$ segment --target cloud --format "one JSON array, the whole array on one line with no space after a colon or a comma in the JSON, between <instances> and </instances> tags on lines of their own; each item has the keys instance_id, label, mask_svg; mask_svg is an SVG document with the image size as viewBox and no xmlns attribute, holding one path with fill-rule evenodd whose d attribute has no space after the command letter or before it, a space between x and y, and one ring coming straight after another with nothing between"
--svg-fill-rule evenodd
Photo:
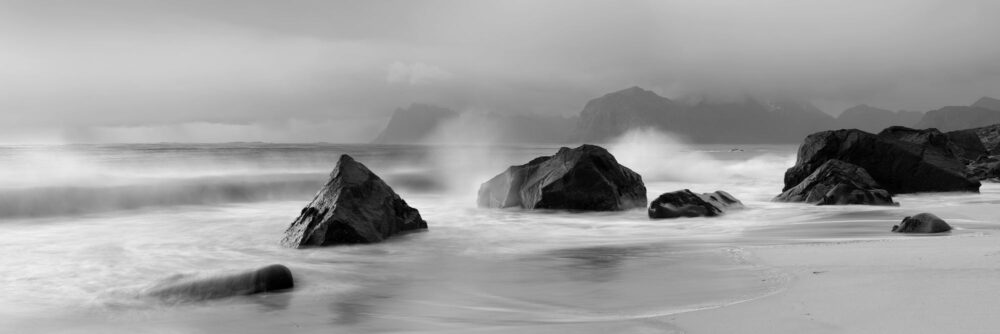
<instances>
[{"instance_id":1,"label":"cloud","mask_svg":"<svg viewBox=\"0 0 1000 334\"><path fill-rule=\"evenodd\" d=\"M241 124L295 120L319 124L333 120L364 123L363 118L383 119L396 108L415 102L438 104L459 110L478 109L502 113L578 114L588 99L637 84L669 97L710 92L780 93L820 102L831 114L860 102L888 109L928 110L947 105L968 104L985 95L1000 96L1000 43L991 43L1000 29L1000 2L993 0L890 0L868 1L818 0L626 0L618 1L562 0L452 1L428 0L369 2L302 0L290 1L242 0L239 7L223 0L124 1L8 0L0 4L0 134L30 127L46 137L60 128L151 126L197 123Z\"/></svg>"},{"instance_id":2,"label":"cloud","mask_svg":"<svg viewBox=\"0 0 1000 334\"><path fill-rule=\"evenodd\" d=\"M398 61L389 65L387 69L387 74L386 81L389 83L403 83L411 85L421 85L450 79L455 75L439 67L419 62L408 64Z\"/></svg>"}]
</instances>

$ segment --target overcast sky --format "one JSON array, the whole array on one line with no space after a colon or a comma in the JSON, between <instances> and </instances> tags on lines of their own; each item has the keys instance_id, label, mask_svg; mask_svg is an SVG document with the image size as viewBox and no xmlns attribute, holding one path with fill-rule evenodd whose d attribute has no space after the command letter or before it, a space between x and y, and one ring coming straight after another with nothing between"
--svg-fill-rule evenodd
<instances>
[{"instance_id":1,"label":"overcast sky","mask_svg":"<svg viewBox=\"0 0 1000 334\"><path fill-rule=\"evenodd\" d=\"M416 102L432 103L461 110L572 115L578 113L588 99L637 84L671 98L687 94L785 94L810 100L833 115L852 105L863 103L889 109L928 110L947 105L968 105L984 94L1000 97L1000 1L913 0L523 1L283 1L0 0L0 142L240 140L295 141L367 141L374 137L394 108Z\"/></svg>"}]
</instances>

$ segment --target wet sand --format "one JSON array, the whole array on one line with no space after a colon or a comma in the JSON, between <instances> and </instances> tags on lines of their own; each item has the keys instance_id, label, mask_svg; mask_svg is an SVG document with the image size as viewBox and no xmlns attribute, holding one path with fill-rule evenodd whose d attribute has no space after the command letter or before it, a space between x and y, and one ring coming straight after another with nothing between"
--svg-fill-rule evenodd
<instances>
[{"instance_id":1,"label":"wet sand","mask_svg":"<svg viewBox=\"0 0 1000 334\"><path fill-rule=\"evenodd\" d=\"M745 247L763 264L790 275L791 281L781 292L740 304L664 317L664 321L675 325L678 332L706 333L995 333L1000 327L1000 318L996 317L1000 298L1000 237L991 231L887 240L838 242Z\"/></svg>"}]
</instances>

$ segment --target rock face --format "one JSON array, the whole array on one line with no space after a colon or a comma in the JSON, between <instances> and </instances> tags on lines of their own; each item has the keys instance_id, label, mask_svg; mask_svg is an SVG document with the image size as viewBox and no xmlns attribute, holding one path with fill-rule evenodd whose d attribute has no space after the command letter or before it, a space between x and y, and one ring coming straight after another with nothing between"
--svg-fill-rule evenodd
<instances>
[{"instance_id":1,"label":"rock face","mask_svg":"<svg viewBox=\"0 0 1000 334\"><path fill-rule=\"evenodd\" d=\"M808 136L799 148L796 165L786 171L784 192L799 184L829 160L836 159L864 168L875 181L892 194L923 192L964 191L978 192L981 183L966 177L964 165L955 157L943 154L940 150L929 149L925 146L878 136L858 130L821 131Z\"/></svg>"},{"instance_id":2,"label":"rock face","mask_svg":"<svg viewBox=\"0 0 1000 334\"><path fill-rule=\"evenodd\" d=\"M922 213L909 217L905 217L899 225L893 226L892 232L903 233L936 233L947 232L952 229L950 225L940 218L935 215L928 213Z\"/></svg>"},{"instance_id":3,"label":"rock face","mask_svg":"<svg viewBox=\"0 0 1000 334\"><path fill-rule=\"evenodd\" d=\"M871 177L864 168L835 159L828 160L800 183L794 187L787 190L775 198L776 201L791 202L803 202L820 205L840 205L855 204L878 205L895 205L888 191L880 187Z\"/></svg>"},{"instance_id":4,"label":"rock face","mask_svg":"<svg viewBox=\"0 0 1000 334\"><path fill-rule=\"evenodd\" d=\"M687 189L662 194L650 204L648 211L649 218L654 219L659 219L685 217L713 217L718 216L731 209L743 208L743 204L738 200L729 194L723 191L718 191L711 193L696 194Z\"/></svg>"},{"instance_id":5,"label":"rock face","mask_svg":"<svg viewBox=\"0 0 1000 334\"><path fill-rule=\"evenodd\" d=\"M996 155L1000 155L1000 123L988 126L972 129L979 137L984 146L987 150L989 154Z\"/></svg>"},{"instance_id":6,"label":"rock face","mask_svg":"<svg viewBox=\"0 0 1000 334\"><path fill-rule=\"evenodd\" d=\"M989 152L975 129L969 129L965 130L958 130L945 133L950 142L950 147L957 157L969 162L975 161L981 157L989 155Z\"/></svg>"},{"instance_id":7,"label":"rock face","mask_svg":"<svg viewBox=\"0 0 1000 334\"><path fill-rule=\"evenodd\" d=\"M980 180L1000 181L1000 161L994 158L983 158L978 161L970 164L967 167L969 177Z\"/></svg>"},{"instance_id":8,"label":"rock face","mask_svg":"<svg viewBox=\"0 0 1000 334\"><path fill-rule=\"evenodd\" d=\"M329 181L317 194L311 203L303 209L300 216L289 226L281 243L285 246L299 248L311 246L323 246L343 244L375 243L402 232L424 229L428 227L416 209L412 208L376 175L363 165L347 155L341 155Z\"/></svg>"},{"instance_id":9,"label":"rock face","mask_svg":"<svg viewBox=\"0 0 1000 334\"><path fill-rule=\"evenodd\" d=\"M539 157L526 164L512 167L483 184L480 188L477 202L480 207L502 208L517 207L528 209L557 209L581 211L616 211L646 206L646 190L640 175L619 164L612 155L603 148L592 145L583 145L574 149L562 148L552 157Z\"/></svg>"},{"instance_id":10,"label":"rock face","mask_svg":"<svg viewBox=\"0 0 1000 334\"><path fill-rule=\"evenodd\" d=\"M937 155L956 157L963 163L974 161L984 154L986 150L983 146L979 138L974 131L968 130L953 131L948 133L942 133L936 129L915 129L899 126L892 126L881 131L878 136L885 138L897 140L918 145L924 149L935 150Z\"/></svg>"},{"instance_id":11,"label":"rock face","mask_svg":"<svg viewBox=\"0 0 1000 334\"><path fill-rule=\"evenodd\" d=\"M284 290L294 288L294 282L291 272L286 266L276 264L258 269L235 274L200 278L178 278L166 281L146 291L147 295L160 298L174 300L186 300L195 301Z\"/></svg>"}]
</instances>

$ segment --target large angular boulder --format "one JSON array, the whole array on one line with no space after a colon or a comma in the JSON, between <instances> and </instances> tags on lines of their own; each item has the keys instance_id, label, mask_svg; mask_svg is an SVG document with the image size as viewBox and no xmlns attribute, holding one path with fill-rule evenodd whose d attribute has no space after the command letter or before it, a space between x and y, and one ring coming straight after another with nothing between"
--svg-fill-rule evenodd
<instances>
[{"instance_id":1,"label":"large angular boulder","mask_svg":"<svg viewBox=\"0 0 1000 334\"><path fill-rule=\"evenodd\" d=\"M830 159L837 159L864 168L877 183L892 194L926 192L963 191L978 192L980 185L978 181L966 177L965 166L953 155L944 154L941 150L931 149L927 146L890 138L882 137L859 130L852 129L820 132L807 136L799 149L796 165L786 170L784 192L799 184Z\"/></svg>"},{"instance_id":2,"label":"large angular boulder","mask_svg":"<svg viewBox=\"0 0 1000 334\"><path fill-rule=\"evenodd\" d=\"M648 209L648 215L650 219L659 219L685 217L714 217L724 214L727 210L743 208L743 204L727 192L721 191L710 193L697 194L687 189L662 194L651 203Z\"/></svg>"},{"instance_id":3,"label":"large angular boulder","mask_svg":"<svg viewBox=\"0 0 1000 334\"><path fill-rule=\"evenodd\" d=\"M927 213L921 213L916 215L904 218L900 224L892 227L892 232L903 233L938 233L951 231L952 227L940 218L933 214Z\"/></svg>"},{"instance_id":4,"label":"large angular boulder","mask_svg":"<svg viewBox=\"0 0 1000 334\"><path fill-rule=\"evenodd\" d=\"M539 157L523 165L510 167L504 172L489 180L480 187L477 202L480 207L502 208L517 207L528 209L556 209L580 211L616 211L646 206L646 189L639 174L619 164L613 156L605 149L594 145L583 145L573 149L563 147L552 157Z\"/></svg>"},{"instance_id":5,"label":"large angular boulder","mask_svg":"<svg viewBox=\"0 0 1000 334\"><path fill-rule=\"evenodd\" d=\"M790 202L803 202L820 205L839 205L856 204L879 205L896 205L888 191L880 187L871 177L864 168L835 159L828 160L804 180L796 186L785 191L776 197L775 201Z\"/></svg>"},{"instance_id":6,"label":"large angular boulder","mask_svg":"<svg viewBox=\"0 0 1000 334\"><path fill-rule=\"evenodd\" d=\"M363 165L346 154L341 156L327 183L317 194L311 203L301 211L301 215L288 227L281 242L284 246L299 248L311 246L323 246L343 244L376 243L403 232L426 229L427 225L416 209L412 208L376 175Z\"/></svg>"}]
</instances>

